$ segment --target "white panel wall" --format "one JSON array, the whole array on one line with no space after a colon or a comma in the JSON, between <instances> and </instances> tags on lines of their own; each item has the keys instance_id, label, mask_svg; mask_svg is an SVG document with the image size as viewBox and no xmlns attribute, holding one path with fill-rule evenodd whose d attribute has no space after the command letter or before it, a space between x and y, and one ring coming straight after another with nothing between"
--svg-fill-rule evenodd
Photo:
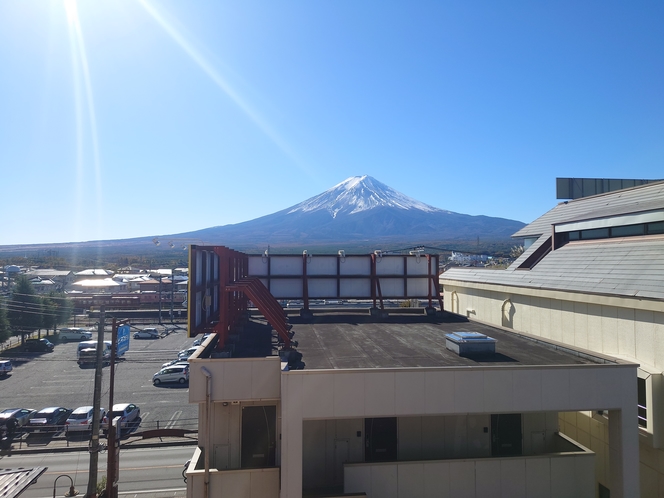
<instances>
[{"instance_id":1,"label":"white panel wall","mask_svg":"<svg viewBox=\"0 0 664 498\"><path fill-rule=\"evenodd\" d=\"M303 275L303 261L300 257L270 256L270 275Z\"/></svg>"},{"instance_id":2,"label":"white panel wall","mask_svg":"<svg viewBox=\"0 0 664 498\"><path fill-rule=\"evenodd\" d=\"M313 256L308 260L306 270L308 275L335 275L337 272L337 263L338 257L334 256Z\"/></svg>"},{"instance_id":3,"label":"white panel wall","mask_svg":"<svg viewBox=\"0 0 664 498\"><path fill-rule=\"evenodd\" d=\"M429 282L427 278L407 278L407 296L427 296L429 291ZM432 290L432 296L434 293L432 288Z\"/></svg>"},{"instance_id":4,"label":"white panel wall","mask_svg":"<svg viewBox=\"0 0 664 498\"><path fill-rule=\"evenodd\" d=\"M308 278L308 292L310 298L316 298L320 297L323 298L337 295L337 281L334 279L324 279Z\"/></svg>"},{"instance_id":5,"label":"white panel wall","mask_svg":"<svg viewBox=\"0 0 664 498\"><path fill-rule=\"evenodd\" d=\"M429 265L427 259L423 257L418 258L407 258L407 275L428 275L428 269ZM432 267L432 272L436 272L436 269Z\"/></svg>"},{"instance_id":6,"label":"white panel wall","mask_svg":"<svg viewBox=\"0 0 664 498\"><path fill-rule=\"evenodd\" d=\"M248 256L248 271L249 275L256 276L268 276L268 259L261 256Z\"/></svg>"},{"instance_id":7,"label":"white panel wall","mask_svg":"<svg viewBox=\"0 0 664 498\"><path fill-rule=\"evenodd\" d=\"M367 256L347 256L340 261L340 275L371 275L371 259Z\"/></svg>"},{"instance_id":8,"label":"white panel wall","mask_svg":"<svg viewBox=\"0 0 664 498\"><path fill-rule=\"evenodd\" d=\"M378 259L376 265L376 271L377 275L395 275L393 274L404 275L404 256L384 256Z\"/></svg>"},{"instance_id":9,"label":"white panel wall","mask_svg":"<svg viewBox=\"0 0 664 498\"><path fill-rule=\"evenodd\" d=\"M345 466L344 493L366 492L368 498L434 498L448 497L487 498L591 498L595 497L594 484L594 453L576 453L574 454L524 458L507 458L452 461L404 462L349 464Z\"/></svg>"},{"instance_id":10,"label":"white panel wall","mask_svg":"<svg viewBox=\"0 0 664 498\"><path fill-rule=\"evenodd\" d=\"M360 278L350 279L342 279L340 281L340 297L358 297L371 298L371 280L368 278L364 279Z\"/></svg>"},{"instance_id":11,"label":"white panel wall","mask_svg":"<svg viewBox=\"0 0 664 498\"><path fill-rule=\"evenodd\" d=\"M381 291L383 296L403 296L405 291L404 286L404 279L400 278L381 278L380 283Z\"/></svg>"},{"instance_id":12,"label":"white panel wall","mask_svg":"<svg viewBox=\"0 0 664 498\"><path fill-rule=\"evenodd\" d=\"M277 299L287 297L301 297L303 294L303 287L302 280L298 279L279 279L273 278L271 280L269 289L271 294Z\"/></svg>"}]
</instances>

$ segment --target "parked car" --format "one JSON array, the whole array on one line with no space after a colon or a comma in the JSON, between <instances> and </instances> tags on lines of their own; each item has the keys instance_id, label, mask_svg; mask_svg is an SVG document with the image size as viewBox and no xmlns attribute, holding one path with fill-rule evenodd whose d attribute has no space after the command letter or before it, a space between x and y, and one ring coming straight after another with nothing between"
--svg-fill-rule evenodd
<instances>
[{"instance_id":1,"label":"parked car","mask_svg":"<svg viewBox=\"0 0 664 498\"><path fill-rule=\"evenodd\" d=\"M189 358L195 351L197 351L198 347L192 347L185 350L180 351L178 354L178 359L181 360L185 360Z\"/></svg>"},{"instance_id":2,"label":"parked car","mask_svg":"<svg viewBox=\"0 0 664 498\"><path fill-rule=\"evenodd\" d=\"M209 336L211 334L207 333L201 337L194 340L193 345L194 346L198 346L202 344Z\"/></svg>"},{"instance_id":3,"label":"parked car","mask_svg":"<svg viewBox=\"0 0 664 498\"><path fill-rule=\"evenodd\" d=\"M8 408L0 412L0 422L5 421L13 420L14 422L7 425L14 425L17 427L21 427L27 424L33 417L36 411L32 409L20 408Z\"/></svg>"},{"instance_id":4,"label":"parked car","mask_svg":"<svg viewBox=\"0 0 664 498\"><path fill-rule=\"evenodd\" d=\"M107 412L102 421L102 426L106 431L108 428L110 419L114 420L118 417L120 417L119 426L123 428L136 421L140 415L140 408L134 404L128 403L114 404L112 412Z\"/></svg>"},{"instance_id":5,"label":"parked car","mask_svg":"<svg viewBox=\"0 0 664 498\"><path fill-rule=\"evenodd\" d=\"M59 337L63 342L70 341L76 341L89 340L92 338L92 334L89 330L82 328L62 328L59 332Z\"/></svg>"},{"instance_id":6,"label":"parked car","mask_svg":"<svg viewBox=\"0 0 664 498\"><path fill-rule=\"evenodd\" d=\"M145 329L135 332L133 336L136 339L144 338L149 339L156 339L160 338L160 334L156 328L145 328Z\"/></svg>"},{"instance_id":7,"label":"parked car","mask_svg":"<svg viewBox=\"0 0 664 498\"><path fill-rule=\"evenodd\" d=\"M70 414L65 423L68 432L77 431L90 431L92 427L92 421L94 410L93 406L83 406L77 408ZM106 413L105 408L100 408L100 423Z\"/></svg>"},{"instance_id":8,"label":"parked car","mask_svg":"<svg viewBox=\"0 0 664 498\"><path fill-rule=\"evenodd\" d=\"M62 430L67 419L73 410L62 407L48 407L36 412L25 427L29 431L34 431L57 432Z\"/></svg>"},{"instance_id":9,"label":"parked car","mask_svg":"<svg viewBox=\"0 0 664 498\"><path fill-rule=\"evenodd\" d=\"M34 352L51 352L54 348L54 344L47 339L43 338L41 339L28 339L25 341L24 348L25 351Z\"/></svg>"},{"instance_id":10,"label":"parked car","mask_svg":"<svg viewBox=\"0 0 664 498\"><path fill-rule=\"evenodd\" d=\"M189 365L175 364L174 365L163 368L158 372L153 375L153 384L158 385L162 383L175 382L183 384L189 381Z\"/></svg>"},{"instance_id":11,"label":"parked car","mask_svg":"<svg viewBox=\"0 0 664 498\"><path fill-rule=\"evenodd\" d=\"M10 360L0 360L0 377L8 375L13 369L13 368L12 364Z\"/></svg>"},{"instance_id":12,"label":"parked car","mask_svg":"<svg viewBox=\"0 0 664 498\"><path fill-rule=\"evenodd\" d=\"M189 365L188 360L175 359L170 361L163 364L161 368L163 369L164 368L175 365L183 365L187 366Z\"/></svg>"}]
</instances>

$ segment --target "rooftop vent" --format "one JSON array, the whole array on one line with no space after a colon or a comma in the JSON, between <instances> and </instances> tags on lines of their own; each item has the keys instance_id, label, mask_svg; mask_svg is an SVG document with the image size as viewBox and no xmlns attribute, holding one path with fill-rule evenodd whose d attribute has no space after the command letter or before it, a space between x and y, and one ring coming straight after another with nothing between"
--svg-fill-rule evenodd
<instances>
[{"instance_id":1,"label":"rooftop vent","mask_svg":"<svg viewBox=\"0 0 664 498\"><path fill-rule=\"evenodd\" d=\"M446 335L446 348L456 353L460 356L465 357L487 355L491 355L495 354L496 340L478 332L455 332Z\"/></svg>"}]
</instances>

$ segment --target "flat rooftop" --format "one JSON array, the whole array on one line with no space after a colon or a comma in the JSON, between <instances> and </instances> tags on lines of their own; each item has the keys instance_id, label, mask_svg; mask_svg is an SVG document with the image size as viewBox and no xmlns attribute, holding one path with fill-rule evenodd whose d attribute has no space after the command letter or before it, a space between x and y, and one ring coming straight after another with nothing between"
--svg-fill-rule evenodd
<instances>
[{"instance_id":1,"label":"flat rooftop","mask_svg":"<svg viewBox=\"0 0 664 498\"><path fill-rule=\"evenodd\" d=\"M325 311L314 311L313 319L305 320L298 316L289 318L295 333L293 339L298 342L297 350L302 354L306 369L331 369L376 368L514 365L561 365L613 363L606 359L588 352L581 353L565 347L556 345L469 320L461 316L441 311L432 317L426 316L423 311L419 314L401 312L391 309L387 318L372 317L369 313L363 314ZM497 340L495 354L470 358L462 357L447 349L445 335L454 332L478 332Z\"/></svg>"}]
</instances>

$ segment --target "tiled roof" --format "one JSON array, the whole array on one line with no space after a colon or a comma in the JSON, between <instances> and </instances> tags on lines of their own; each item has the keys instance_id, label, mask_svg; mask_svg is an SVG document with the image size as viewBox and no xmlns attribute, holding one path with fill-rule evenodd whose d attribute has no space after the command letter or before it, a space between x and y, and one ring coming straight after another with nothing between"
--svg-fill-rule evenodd
<instances>
[{"instance_id":1,"label":"tiled roof","mask_svg":"<svg viewBox=\"0 0 664 498\"><path fill-rule=\"evenodd\" d=\"M658 209L664 209L664 181L626 189L573 200L561 203L513 235L514 238L537 237L546 233L550 233L552 224L583 219L592 219L630 213L641 212Z\"/></svg>"},{"instance_id":2,"label":"tiled roof","mask_svg":"<svg viewBox=\"0 0 664 498\"><path fill-rule=\"evenodd\" d=\"M441 275L439 280L456 280L468 282L591 293L620 296L627 296L651 299L664 299L664 235L654 235L653 236L614 238L598 240L571 242L560 248L547 254L536 266L529 270L516 270L516 263L506 270L470 269L451 269Z\"/></svg>"}]
</instances>

